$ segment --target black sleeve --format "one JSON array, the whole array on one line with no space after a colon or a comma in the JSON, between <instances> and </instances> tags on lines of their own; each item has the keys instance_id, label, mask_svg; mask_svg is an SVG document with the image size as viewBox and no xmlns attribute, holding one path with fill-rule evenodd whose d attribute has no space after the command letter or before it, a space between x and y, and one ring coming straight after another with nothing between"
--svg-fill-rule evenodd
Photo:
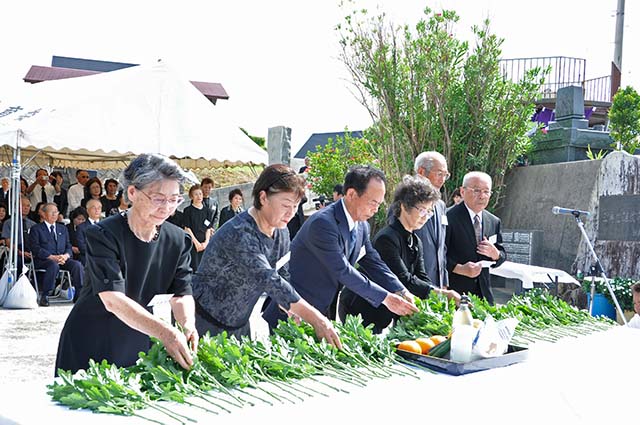
<instances>
[{"instance_id":1,"label":"black sleeve","mask_svg":"<svg viewBox=\"0 0 640 425\"><path fill-rule=\"evenodd\" d=\"M379 253L384 262L388 265L389 269L395 274L403 285L413 294L421 298L427 297L431 288L429 280L423 280L412 274L410 272L401 256L401 251L400 242L397 238L391 237L385 234L381 234L376 238L374 246ZM417 256L422 259L421 255Z\"/></svg>"}]
</instances>

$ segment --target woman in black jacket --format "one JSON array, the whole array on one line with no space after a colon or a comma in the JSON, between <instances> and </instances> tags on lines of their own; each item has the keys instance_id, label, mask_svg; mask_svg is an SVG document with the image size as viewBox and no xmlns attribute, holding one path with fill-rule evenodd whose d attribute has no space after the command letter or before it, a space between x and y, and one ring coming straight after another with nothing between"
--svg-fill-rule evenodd
<instances>
[{"instance_id":1,"label":"woman in black jacket","mask_svg":"<svg viewBox=\"0 0 640 425\"><path fill-rule=\"evenodd\" d=\"M432 186L428 180L420 177L406 176L396 189L391 207L394 218L389 225L380 230L373 240L373 244L383 260L406 288L413 294L421 298L426 298L432 290L459 301L460 295L455 291L435 287L425 272L421 240L414 232L422 227L433 215L433 205L440 197L439 192ZM395 316L383 304L377 308L345 287L340 296L339 314L343 321L347 313L353 315L361 314L365 325L374 323L374 332L379 333L390 324Z\"/></svg>"},{"instance_id":2,"label":"woman in black jacket","mask_svg":"<svg viewBox=\"0 0 640 425\"><path fill-rule=\"evenodd\" d=\"M226 222L230 220L243 211L243 196L242 191L238 188L237 188L230 191L228 197L229 201L229 205L223 208L220 212L219 222L218 227L219 228Z\"/></svg>"}]
</instances>

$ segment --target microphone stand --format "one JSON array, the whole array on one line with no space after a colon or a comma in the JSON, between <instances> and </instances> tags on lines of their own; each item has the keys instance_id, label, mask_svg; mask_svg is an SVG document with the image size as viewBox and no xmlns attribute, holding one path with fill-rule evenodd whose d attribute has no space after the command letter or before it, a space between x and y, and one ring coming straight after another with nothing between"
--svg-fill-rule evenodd
<instances>
[{"instance_id":1,"label":"microphone stand","mask_svg":"<svg viewBox=\"0 0 640 425\"><path fill-rule=\"evenodd\" d=\"M609 280L606 275L598 257L595 252L592 244L584 228L584 223L579 219L580 213L578 212L572 213L579 228L585 240L590 251L596 262L596 268L599 270L613 300L617 311L621 317L624 324L626 325L627 321L610 284ZM595 284L592 280L592 293L590 309L589 308L591 314L593 304Z\"/></svg>"}]
</instances>

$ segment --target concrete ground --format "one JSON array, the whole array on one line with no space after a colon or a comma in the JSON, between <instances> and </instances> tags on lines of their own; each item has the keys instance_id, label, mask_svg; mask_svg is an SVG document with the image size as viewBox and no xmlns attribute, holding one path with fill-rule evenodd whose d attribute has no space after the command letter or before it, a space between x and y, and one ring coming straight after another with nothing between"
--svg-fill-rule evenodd
<instances>
[{"instance_id":1,"label":"concrete ground","mask_svg":"<svg viewBox=\"0 0 640 425\"><path fill-rule=\"evenodd\" d=\"M52 379L59 336L65 321L73 305L72 303L53 303L48 307L39 307L35 309L27 309L13 310L0 308L0 374L4 383L26 382L30 381Z\"/></svg>"}]
</instances>

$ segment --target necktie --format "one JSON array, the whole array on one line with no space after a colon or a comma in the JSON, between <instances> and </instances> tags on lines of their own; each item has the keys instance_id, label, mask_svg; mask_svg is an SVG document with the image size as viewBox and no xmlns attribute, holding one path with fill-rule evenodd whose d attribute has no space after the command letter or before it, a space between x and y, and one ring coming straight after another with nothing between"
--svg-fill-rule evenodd
<instances>
[{"instance_id":1,"label":"necktie","mask_svg":"<svg viewBox=\"0 0 640 425\"><path fill-rule=\"evenodd\" d=\"M58 241L57 240L55 229L55 225L51 225L50 227L50 231L51 235L54 240L54 241Z\"/></svg>"},{"instance_id":2,"label":"necktie","mask_svg":"<svg viewBox=\"0 0 640 425\"><path fill-rule=\"evenodd\" d=\"M43 185L41 188L41 201L46 203L47 202L48 202L45 188Z\"/></svg>"},{"instance_id":3,"label":"necktie","mask_svg":"<svg viewBox=\"0 0 640 425\"><path fill-rule=\"evenodd\" d=\"M473 225L476 238L476 242L479 244L482 240L482 228L479 217L480 216L476 215L474 217L474 223Z\"/></svg>"},{"instance_id":4,"label":"necktie","mask_svg":"<svg viewBox=\"0 0 640 425\"><path fill-rule=\"evenodd\" d=\"M350 258L353 253L355 248L357 237L357 226L356 226L351 230L350 235L349 255Z\"/></svg>"}]
</instances>

